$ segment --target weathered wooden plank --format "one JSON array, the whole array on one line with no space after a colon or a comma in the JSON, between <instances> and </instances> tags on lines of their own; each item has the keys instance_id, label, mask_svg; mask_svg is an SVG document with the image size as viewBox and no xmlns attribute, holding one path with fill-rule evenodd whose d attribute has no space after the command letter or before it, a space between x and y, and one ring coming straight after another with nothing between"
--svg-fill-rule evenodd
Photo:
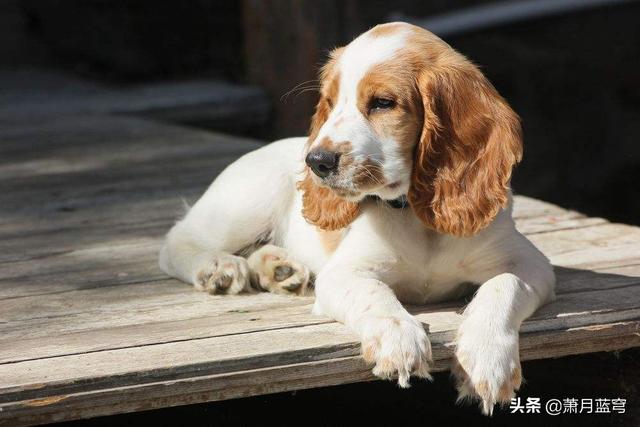
<instances>
[{"instance_id":1,"label":"weathered wooden plank","mask_svg":"<svg viewBox=\"0 0 640 427\"><path fill-rule=\"evenodd\" d=\"M41 210L30 215L23 212L16 212L12 215L6 213L2 216L5 222L0 225L0 263L43 258L47 255L80 249L98 242L102 244L125 237L146 237L163 235L184 210L184 204L181 196L190 201L196 200L204 189L204 185L201 190L183 189L182 193L171 190L153 198L149 198L149 189L144 197L141 191L129 192L129 198L114 200L104 200L103 196L91 203L89 198L83 198L81 202L73 202L56 199L55 205L42 206ZM526 234L550 231L569 228L578 228L605 223L602 219L584 218L572 213L562 216L552 216L528 217L517 220L518 228ZM170 197L165 193L174 193ZM135 197L141 195L140 200Z\"/></svg>"},{"instance_id":2,"label":"weathered wooden plank","mask_svg":"<svg viewBox=\"0 0 640 427\"><path fill-rule=\"evenodd\" d=\"M558 283L557 282L556 294L566 294L578 292L585 292L616 288L626 286L634 286L640 279L640 258L638 258L626 265L602 268L584 269L555 266L555 270Z\"/></svg>"},{"instance_id":3,"label":"weathered wooden plank","mask_svg":"<svg viewBox=\"0 0 640 427\"><path fill-rule=\"evenodd\" d=\"M266 123L270 109L269 100L262 90L256 87L234 85L226 82L211 80L194 80L171 83L164 82L120 87L103 86L94 82L85 82L51 71L22 70L0 71L4 87L0 95L0 116L5 122L27 120L34 121L53 116L87 114L136 114L175 122L205 124L217 129L234 130L255 128ZM46 89L40 87L34 92L33 81L42 82ZM26 87L20 82L31 81L31 86ZM16 84L22 89L16 90L10 83Z\"/></svg>"},{"instance_id":4,"label":"weathered wooden plank","mask_svg":"<svg viewBox=\"0 0 640 427\"><path fill-rule=\"evenodd\" d=\"M225 164L258 144L199 132L134 120L85 118L76 122L45 122L32 129L0 123L0 136L9 141L0 148L0 201L0 359L0 421L39 422L186 403L371 379L370 373L358 358L359 344L345 328L327 318L310 315L311 298L290 298L268 294L214 298L164 276L157 266L157 253L163 236L180 209L179 195L197 197ZM590 217L518 195L513 212L518 227L558 266L558 301L539 310L522 328L522 355L526 359L637 346L640 311L640 229ZM446 369L463 301L409 309L429 327L438 369ZM101 142L90 146L83 144L89 136Z\"/></svg>"},{"instance_id":5,"label":"weathered wooden plank","mask_svg":"<svg viewBox=\"0 0 640 427\"><path fill-rule=\"evenodd\" d=\"M121 241L108 241L79 250L63 251L59 254L32 260L4 263L0 265L0 291L3 298L32 294L50 293L57 293L66 290L134 282L167 277L157 267L157 254L160 247L160 239L138 238Z\"/></svg>"},{"instance_id":6,"label":"weathered wooden plank","mask_svg":"<svg viewBox=\"0 0 640 427\"><path fill-rule=\"evenodd\" d=\"M2 139L0 146L0 166L6 171L5 176L12 176L10 172L23 171L18 175L29 176L40 174L39 168L28 168L29 162L48 161L54 162L55 168L50 171L45 168L44 172L63 173L74 171L88 170L92 167L104 167L106 163L113 163L158 157L162 157L167 151L179 154L194 150L207 150L208 144L217 141L228 142L218 147L224 152L228 149L248 149L242 146L251 139L239 137L231 137L227 135L153 121L121 116L64 116L60 117L44 117L37 120L0 122L0 135ZM91 144L87 144L87 137L92 137Z\"/></svg>"},{"instance_id":7,"label":"weathered wooden plank","mask_svg":"<svg viewBox=\"0 0 640 427\"><path fill-rule=\"evenodd\" d=\"M176 185L186 178L202 175L199 181L190 180L192 186L205 185L225 166L235 158L262 145L254 141L134 119L112 118L75 117L52 122L46 120L28 129L26 125L7 129L0 126L0 137L4 140L0 147L0 185L3 191L0 196L5 212L14 208L12 202L18 203L20 210L42 208L43 202L59 200L64 194L54 193L63 189L76 196L94 196L105 189L99 187L109 184L118 184L118 192L126 193L129 188L145 188L145 181L152 181L147 185L156 186L163 183L163 176L173 178ZM28 202L34 199L40 203L31 206ZM86 144L87 139L93 141L91 145Z\"/></svg>"},{"instance_id":8,"label":"weathered wooden plank","mask_svg":"<svg viewBox=\"0 0 640 427\"><path fill-rule=\"evenodd\" d=\"M49 238L58 238L56 231L73 232L97 232L106 225L113 226L127 225L134 229L136 225L141 226L150 221L160 221L171 222L184 212L184 201L193 202L205 191L208 179L200 186L192 185L181 188L168 188L160 194L144 195L145 189L130 189L125 195L129 197L108 198L96 191L95 198L85 198L72 201L56 199L55 204L41 205L39 211L18 210L1 214L4 221L0 226L0 237L5 241L18 242L20 237L29 237L40 234L49 234ZM595 221L591 219L575 217L529 217L517 221L518 228L525 233L548 231L570 227L593 225L603 220ZM127 212L127 215L117 215L122 212Z\"/></svg>"},{"instance_id":9,"label":"weathered wooden plank","mask_svg":"<svg viewBox=\"0 0 640 427\"><path fill-rule=\"evenodd\" d=\"M606 219L593 217L587 217L576 212L566 211L566 213L558 214L543 214L539 216L528 216L515 219L517 229L523 234L528 235L562 230L583 228L607 223Z\"/></svg>"},{"instance_id":10,"label":"weathered wooden plank","mask_svg":"<svg viewBox=\"0 0 640 427\"><path fill-rule=\"evenodd\" d=\"M84 200L80 203L64 203L59 200L57 205L42 206L40 212L5 212L1 217L7 221L0 225L0 244L10 241L12 245L20 242L21 238L42 235L59 240L64 238L66 233L74 233L76 237L82 238L85 233L99 233L115 227L124 228L134 231L138 228L146 228L148 223L173 222L185 212L185 203L191 203L199 197L206 187L197 188L193 183L190 188L169 188L154 197L144 196L142 191L131 191L128 198L105 200ZM25 249L33 250L30 244L24 244ZM92 240L99 241L99 237Z\"/></svg>"},{"instance_id":11,"label":"weathered wooden plank","mask_svg":"<svg viewBox=\"0 0 640 427\"><path fill-rule=\"evenodd\" d=\"M11 260L12 251L5 255L4 263L0 263L0 298L52 293L101 285L133 282L163 277L156 265L157 254L160 248L162 236L167 228L165 223L160 223L158 227L141 234L133 233L125 239L105 234L103 240L76 247L74 235L61 237L57 245L49 246L49 251L21 254L22 260ZM640 256L640 229L624 225L606 223L583 228L563 230L530 235L532 241L557 265L570 267L593 268L612 266L622 266L635 262ZM30 238L33 247L47 247L48 235ZM156 233L155 237L147 236Z\"/></svg>"},{"instance_id":12,"label":"weathered wooden plank","mask_svg":"<svg viewBox=\"0 0 640 427\"><path fill-rule=\"evenodd\" d=\"M0 225L0 235L5 239L29 236L33 234L51 232L61 229L65 230L86 229L92 226L116 225L136 220L143 223L147 220L173 220L182 208L181 197L194 201L212 180L234 157L226 157L222 159L203 160L201 165L192 165L188 168L178 168L172 173L171 167L163 173L156 170L160 165L151 165L154 176L150 177L138 170L138 174L124 180L113 171L105 176L93 174L73 174L58 184L51 183L51 176L45 176L21 190L8 185L0 200L7 207L2 214L3 221ZM586 225L571 223L572 219L579 222L579 215L570 214L562 216L544 216L539 218L532 216L517 220L518 225L525 232L535 232ZM127 173L138 167L126 166L121 169ZM584 219L589 224L595 224L594 220ZM118 214L128 212L126 216Z\"/></svg>"},{"instance_id":13,"label":"weathered wooden plank","mask_svg":"<svg viewBox=\"0 0 640 427\"><path fill-rule=\"evenodd\" d=\"M158 222L170 223L184 211L184 204L182 200L195 201L202 193L211 179L208 175L196 179L202 181L200 186L192 182L194 175L188 175L186 186L169 186L165 183L148 183L143 179L134 180L140 188L119 188L117 192L110 190L115 184L110 180L105 181L110 185L106 190L97 185L92 188L92 192L79 197L78 190L74 190L74 196L64 198L58 190L47 193L55 196L49 203L44 196L30 194L28 198L44 198L39 205L25 209L18 209L13 212L4 211L1 215L3 221L0 225L0 262L5 259L15 260L18 253L25 255L33 251L44 254L48 244L60 247L60 239L66 239L80 244L90 239L92 234L104 232L124 225L127 231L136 231L136 227L148 228L149 223ZM516 219L517 226L525 234L550 231L567 228L579 228L606 222L605 220L596 218L586 218L579 214L566 211L555 215L545 214L538 210L542 216L529 216ZM37 238L43 233L41 241L31 242L30 238ZM3 246L14 248L13 251L1 250ZM21 201L20 205L28 206L27 201ZM517 207L521 199L517 197L515 202ZM120 215L124 211L128 215Z\"/></svg>"},{"instance_id":14,"label":"weathered wooden plank","mask_svg":"<svg viewBox=\"0 0 640 427\"><path fill-rule=\"evenodd\" d=\"M128 215L122 215L123 207L109 204L102 209L95 205L91 212L100 211L96 219L75 212L75 208L57 209L58 215L64 219L52 220L47 217L33 222L23 219L23 225L5 235L0 245L0 262L26 260L48 254L47 250L55 254L72 248L78 250L84 242L91 244L94 239L104 245L104 234L113 228L115 235L122 224L126 233L130 233L139 228L149 229L152 224L157 223L158 227L140 235L162 235L177 216L185 209L177 196L169 199L149 200L139 201L126 211ZM552 231L556 230L581 228L602 223L599 219L583 218L573 218L558 220L554 217L541 216L518 219L518 227L527 234ZM37 230L39 223L46 223L47 230ZM36 228L30 234L24 231L28 228ZM69 217L77 217L70 222Z\"/></svg>"},{"instance_id":15,"label":"weathered wooden plank","mask_svg":"<svg viewBox=\"0 0 640 427\"><path fill-rule=\"evenodd\" d=\"M30 212L20 211L12 213L5 212L2 216L4 221L0 226L0 247L15 248L15 252L26 254L34 250L43 251L43 245L53 241L56 246L71 241L75 243L75 247L81 246L84 241L99 240L101 234L113 229L116 234L119 228L124 228L127 233L134 232L139 228L148 228L150 223L171 224L184 210L183 200L194 201L199 197L206 187L204 183L199 187L192 185L188 188L170 188L160 194L153 194L150 198L148 189L131 189L125 193L126 197L104 199L104 193L96 191L95 197L86 197L76 202L56 198L55 204L40 205L39 210ZM565 214L532 216L517 219L516 224L521 232L528 234L551 231L568 228L580 228L607 222L598 218L587 218L577 213L565 212ZM7 255L7 251L2 251L1 259L15 259L15 255ZM36 239L41 236L41 241L31 241L28 239ZM122 211L128 214L121 215Z\"/></svg>"},{"instance_id":16,"label":"weathered wooden plank","mask_svg":"<svg viewBox=\"0 0 640 427\"><path fill-rule=\"evenodd\" d=\"M5 333L12 332L27 337L34 331L40 331L45 334L49 333L48 326L54 331L64 332L74 331L78 328L104 327L103 323L95 323L95 319L101 319L105 316L116 316L119 321L130 318L129 312L135 308L141 313L132 319L132 324L146 322L150 318L157 320L182 319L180 315L167 311L166 305L180 307L179 314L188 307L195 313L204 314L195 308L200 302L206 307L211 300L204 294L192 293L187 286L174 281L166 281L156 284L152 280L164 278L163 274L156 268L156 254L136 240L133 249L116 246L97 247L79 256L71 256L71 262L50 266L52 270L42 276L25 274L3 279L5 289L10 280L14 280L16 289L23 289L26 284L49 289L51 294L45 298L38 296L23 298L12 298L0 303L3 325L0 329ZM639 275L637 257L633 265L609 269L603 269L597 272L563 268L559 270L558 294L635 286ZM152 283L108 289L100 286L113 286L150 279ZM69 284L89 287L83 291L69 293L64 291ZM147 269L139 269L138 261L130 265L126 263L129 258L138 258ZM66 271L73 265L81 265L78 271ZM100 267L96 260L108 260L106 265ZM612 248L596 248L595 251L608 251ZM83 266L81 260L93 260ZM122 303L131 299L132 304ZM126 268L134 268L130 274ZM25 262L25 267L30 268L30 264ZM157 242L150 245L157 248ZM12 313L17 313L17 317L12 317ZM20 332L20 328L24 328L26 332ZM117 323L111 326L123 326Z\"/></svg>"},{"instance_id":17,"label":"weathered wooden plank","mask_svg":"<svg viewBox=\"0 0 640 427\"><path fill-rule=\"evenodd\" d=\"M23 400L0 402L0 421L17 425L57 421L176 405L227 399L238 397L369 380L373 379L369 369L354 352L354 349L344 348L341 354L353 354L326 360L314 360L253 370L238 371L212 375L205 371L188 378L172 378L162 381L139 381L135 385L75 391L61 389L44 394L41 384L22 394ZM521 358L525 360L562 356L587 352L617 350L640 345L639 321L632 321L606 325L596 325L585 328L576 328L544 334L524 334L521 339ZM452 352L451 347L441 346L434 344L435 370L447 369Z\"/></svg>"},{"instance_id":18,"label":"weathered wooden plank","mask_svg":"<svg viewBox=\"0 0 640 427\"><path fill-rule=\"evenodd\" d=\"M122 167L122 175L113 170L92 172L91 174L77 174L73 177L67 177L63 180L59 180L54 176L47 176L47 180L35 182L24 187L14 188L6 181L0 186L1 190L6 191L1 200L8 214L16 211L22 214L30 212L42 214L43 204L45 210L71 207L79 209L88 204L107 206L129 198L137 198L148 199L154 196L163 194L163 190L176 186L178 190L192 188L195 183L204 189L222 169L237 156L225 158L202 158L193 170L186 169L173 161L160 162L142 167L135 173L130 170L133 166ZM40 211L33 209L40 206ZM148 171L151 176L144 175ZM164 173L159 172L164 168ZM75 179L77 184L73 185ZM13 188L10 192L9 187Z\"/></svg>"},{"instance_id":19,"label":"weathered wooden plank","mask_svg":"<svg viewBox=\"0 0 640 427\"><path fill-rule=\"evenodd\" d=\"M178 339L174 341L142 346L138 344L120 349L85 353L89 349L80 347L69 350L78 353L59 357L29 360L24 362L0 364L0 386L6 393L25 387L37 378L54 384L82 382L83 378L93 381L95 375L104 375L118 377L143 371L179 370L179 366L185 362L185 354L191 354L187 363L216 363L211 369L224 369L216 373L231 371L235 363L242 363L242 369L264 368L279 359L283 364L289 351L296 354L301 352L307 357L328 351L339 353L344 347L353 348L358 344L343 326L324 319L318 324L310 325L312 317L298 309L296 321L289 323L280 317L282 327L251 332L246 331L240 340L237 334L223 330L226 325L233 323L234 319L246 322L241 316L223 316L219 325L212 326L210 334L202 338ZM632 320L640 318L640 292L636 286L560 295L555 303L545 306L522 326L523 333L551 331ZM429 325L432 341L444 345L452 341L460 321L459 306L446 307L414 307L412 311L421 322ZM260 312L269 315L277 314L277 310L264 311ZM99 329L93 333L101 335ZM246 297L250 302L254 297Z\"/></svg>"},{"instance_id":20,"label":"weathered wooden plank","mask_svg":"<svg viewBox=\"0 0 640 427\"><path fill-rule=\"evenodd\" d=\"M311 304L308 298L293 298L262 293L250 296L212 296L194 291L191 286L164 277L160 280L117 286L88 288L81 290L7 299L0 302L0 319L3 338L27 337L47 336L55 331L66 333L81 330L146 323L151 319L157 322L168 321L179 321L207 315L218 315L233 310L250 314L261 308L294 306ZM625 287L638 286L640 279L640 264L595 271L557 267L558 282L557 295L571 295L581 292L612 290Z\"/></svg>"},{"instance_id":21,"label":"weathered wooden plank","mask_svg":"<svg viewBox=\"0 0 640 427\"><path fill-rule=\"evenodd\" d=\"M265 369L162 382L140 384L136 386L59 395L4 404L6 419L14 423L39 423L109 414L116 412L128 412L184 404L195 403L285 391L371 380L370 368L366 366L358 356L315 362L310 362ZM535 358L555 357L588 351L618 350L626 347L621 339L633 338L638 326L637 321L600 328L578 329L552 335L545 335L544 344L533 335L523 337L523 360ZM436 369L446 368L449 360L443 359L436 362ZM570 338L571 345L564 344L566 337ZM550 351L543 351L548 347Z\"/></svg>"},{"instance_id":22,"label":"weathered wooden plank","mask_svg":"<svg viewBox=\"0 0 640 427\"><path fill-rule=\"evenodd\" d=\"M58 202L57 206L61 208L60 199L64 199L68 208L68 197L57 193L58 190L72 190L77 201L85 201L85 205L97 204L91 197L108 192L109 188L100 188L105 184L118 184L118 194L125 194L136 184L149 190L140 182L151 179L150 186L158 188L173 166L193 184L194 171L210 171L209 175L197 174L202 177L194 187L207 185L220 168L212 168L211 161L222 158L225 165L238 156L259 146L257 142L139 120L119 118L76 117L56 120L43 120L34 125L0 126L0 135L4 138L0 150L4 163L0 158L0 176L4 185L0 200L5 204L5 214L10 205L9 201L21 202L19 218L23 218L26 209L37 207L36 212L42 214L42 209L50 199ZM562 210L549 204L538 203L526 198L516 206L516 217L522 209L517 206L523 205L530 216L533 212L550 213ZM89 138L95 142L89 146L85 143ZM40 202L34 206L30 202L35 200ZM95 190L87 193L85 187ZM2 225L8 223L5 217ZM161 181L153 182L154 177Z\"/></svg>"},{"instance_id":23,"label":"weathered wooden plank","mask_svg":"<svg viewBox=\"0 0 640 427\"><path fill-rule=\"evenodd\" d=\"M189 339L257 332L263 330L304 326L329 322L310 314L312 301L308 298L289 298L262 294L249 297L212 297L186 289L171 281L163 284L151 284L108 290L112 293L123 291L119 294L102 296L93 291L95 301L88 296L75 303L61 298L57 301L48 297L38 305L19 304L13 307L1 306L8 312L2 319L2 336L0 340L0 363L118 348L125 346L147 345ZM577 271L570 273L561 273L558 300L548 308L543 308L534 318L539 329L549 319L551 327L561 322L573 321L575 316L589 316L593 312L600 312L600 319L610 311L616 320L620 310L629 310L629 304L638 303L632 296L640 291L640 277ZM448 313L461 310L463 301L438 306L411 308L418 313L430 312L429 322L441 331L447 328L456 330L458 319ZM573 292L562 289L563 280L571 280L572 276L578 276L579 289ZM632 293L630 301L619 296L619 288L628 289L621 294ZM588 312L576 309L577 304L587 304ZM443 318L435 317L439 309L447 313ZM576 292L594 293L577 297ZM638 275L640 268L635 266L634 274ZM63 304L66 300L69 305L67 309ZM161 288L155 293L155 285ZM85 306L82 301L91 301Z\"/></svg>"},{"instance_id":24,"label":"weathered wooden plank","mask_svg":"<svg viewBox=\"0 0 640 427\"><path fill-rule=\"evenodd\" d=\"M516 195L514 198L513 217L517 219L531 217L546 215L559 215L566 214L568 211L556 205L543 201L521 195Z\"/></svg>"},{"instance_id":25,"label":"weathered wooden plank","mask_svg":"<svg viewBox=\"0 0 640 427\"><path fill-rule=\"evenodd\" d=\"M287 304L280 307L268 307L249 311L244 309L230 310L221 314L209 314L205 316L170 320L163 319L157 320L148 318L146 323L135 324L130 322L122 326L101 327L92 325L93 329L85 328L79 331L67 332L50 332L49 336L38 333L36 338L8 338L13 335L20 335L15 331L9 331L6 339L0 340L0 346L4 347L0 354L0 363L7 363L84 353L118 349L128 347L144 346L186 340L209 338L214 336L246 334L277 329L306 326L330 322L326 319L310 316L310 305ZM190 310L191 306L184 309Z\"/></svg>"},{"instance_id":26,"label":"weathered wooden plank","mask_svg":"<svg viewBox=\"0 0 640 427\"><path fill-rule=\"evenodd\" d=\"M0 230L0 263L37 260L39 273L43 270L42 260L96 243L107 244L123 236L146 237L163 234L181 209L180 196L185 194L193 201L217 173L234 158L259 145L249 141L240 143L237 139L132 119L83 117L78 119L44 120L35 126L5 126L0 132L9 136L1 148L13 161L0 165L0 176L4 177L5 186L0 201L7 207L1 215ZM541 219L527 226L529 218L520 221L525 230L544 231L574 225L571 213L567 220ZM564 212L560 208L523 198L516 206L516 214L523 210L517 207L524 203L529 216L536 212L547 214ZM86 139L95 139L98 134L101 144L85 145ZM21 282L21 287L31 292L39 292ZM5 286L2 292L6 295L16 296ZM173 197L159 200L168 194L172 193ZM207 154L215 155L215 159L208 159ZM218 157L228 151L229 157ZM42 134L48 135L44 144Z\"/></svg>"},{"instance_id":27,"label":"weathered wooden plank","mask_svg":"<svg viewBox=\"0 0 640 427\"><path fill-rule=\"evenodd\" d=\"M296 309L301 306L306 307L309 323L316 323L311 320L310 309L312 298L283 296L266 293L232 296L213 296L193 290L190 286L172 280L159 282L74 292L70 299L68 294L53 294L43 298L22 298L5 300L2 305L2 340L41 337L46 337L56 331L60 334L81 331L165 322L175 324L181 329L180 322L195 318L220 316L219 320L208 327L209 333L229 334L241 332L236 326L232 329L223 329L224 325L233 323L236 318L245 322L258 317L271 316L276 320L283 316L276 310ZM244 328L255 329L251 323L245 323Z\"/></svg>"},{"instance_id":28,"label":"weathered wooden plank","mask_svg":"<svg viewBox=\"0 0 640 427\"><path fill-rule=\"evenodd\" d=\"M548 233L534 234L529 237L534 244L551 260L554 265L558 265L589 269L628 265L635 262L640 255L640 228L622 224L605 223L600 225L576 229L562 230Z\"/></svg>"},{"instance_id":29,"label":"weathered wooden plank","mask_svg":"<svg viewBox=\"0 0 640 427\"><path fill-rule=\"evenodd\" d=\"M130 231L125 228L121 233L115 232L113 236L108 234L108 228L97 242L89 242L79 247L75 246L73 235L62 238L55 244L47 245L47 235L36 238L24 237L49 249L43 252L14 253L15 247L5 246L8 251L0 263L0 299L31 295L38 295L112 284L134 282L160 278L164 276L157 267L157 254L161 246L162 236L169 227L161 222L159 226L148 229L140 229L140 233ZM82 237L78 237L78 241L84 243ZM154 233L156 237L147 237ZM127 234L124 239L121 234Z\"/></svg>"}]
</instances>

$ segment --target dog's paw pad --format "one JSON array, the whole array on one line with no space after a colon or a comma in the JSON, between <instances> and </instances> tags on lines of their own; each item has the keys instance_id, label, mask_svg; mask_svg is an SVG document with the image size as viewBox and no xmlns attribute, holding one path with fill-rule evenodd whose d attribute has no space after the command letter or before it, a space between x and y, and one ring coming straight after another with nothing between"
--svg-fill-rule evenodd
<instances>
[{"instance_id":1,"label":"dog's paw pad","mask_svg":"<svg viewBox=\"0 0 640 427\"><path fill-rule=\"evenodd\" d=\"M250 278L249 269L246 259L237 256L224 254L216 257L202 270L198 273L195 283L196 289L215 295L230 294L236 294L241 292L250 288Z\"/></svg>"},{"instance_id":2,"label":"dog's paw pad","mask_svg":"<svg viewBox=\"0 0 640 427\"><path fill-rule=\"evenodd\" d=\"M304 295L307 291L310 280L310 273L307 267L289 258L288 254L285 249L272 245L266 245L255 252L249 257L248 262L252 272L252 278L253 286L261 290L282 294L287 294Z\"/></svg>"},{"instance_id":3,"label":"dog's paw pad","mask_svg":"<svg viewBox=\"0 0 640 427\"><path fill-rule=\"evenodd\" d=\"M291 266L287 265L279 265L274 268L274 270L273 279L278 282L281 282L287 279L292 276L295 272L295 271Z\"/></svg>"}]
</instances>

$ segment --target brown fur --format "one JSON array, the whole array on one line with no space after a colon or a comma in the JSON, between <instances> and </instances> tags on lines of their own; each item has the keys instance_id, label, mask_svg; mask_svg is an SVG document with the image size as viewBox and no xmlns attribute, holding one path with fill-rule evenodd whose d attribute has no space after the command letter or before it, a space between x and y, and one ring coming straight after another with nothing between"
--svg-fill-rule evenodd
<instances>
[{"instance_id":1,"label":"brown fur","mask_svg":"<svg viewBox=\"0 0 640 427\"><path fill-rule=\"evenodd\" d=\"M368 188L372 188L385 182L385 178L382 169L380 165L370 160L364 160L358 167L352 178L353 185L361 190L365 190Z\"/></svg>"},{"instance_id":2,"label":"brown fur","mask_svg":"<svg viewBox=\"0 0 640 427\"><path fill-rule=\"evenodd\" d=\"M474 65L431 33L415 27L408 43L393 59L370 70L358 86L358 108L370 121L377 134L394 139L405 146L408 165L413 160L412 181L407 198L415 213L426 226L439 232L462 236L473 235L488 225L508 202L508 191L512 168L522 157L521 131L518 117ZM316 186L308 170L305 179L298 185L303 192L303 216L310 222L328 231L345 227L359 215L358 204L341 199L331 190ZM321 127L327 119L339 89L339 74L335 62L343 50L333 51L328 63L321 71L322 86L321 97L312 120L309 144L315 139ZM369 100L375 96L393 99L397 106L385 112L369 111ZM383 36L397 30L398 25L383 25L372 30L376 36ZM367 171L362 171L360 185L367 185ZM372 179L382 179L376 165L369 165L376 174Z\"/></svg>"},{"instance_id":3,"label":"brown fur","mask_svg":"<svg viewBox=\"0 0 640 427\"><path fill-rule=\"evenodd\" d=\"M420 134L422 126L422 104L414 79L415 72L413 67L404 61L394 61L390 63L379 64L371 68L358 84L358 108L363 115L367 117L377 135L397 141L405 149L409 166L415 144ZM369 103L374 97L390 99L395 103L394 108L383 112L369 111Z\"/></svg>"},{"instance_id":4,"label":"brown fur","mask_svg":"<svg viewBox=\"0 0 640 427\"><path fill-rule=\"evenodd\" d=\"M474 65L452 49L447 49L433 66L424 68L418 79L423 101L424 117L422 134L416 152L412 174L412 184L408 195L408 199L414 211L424 224L439 232L462 236L473 235L488 225L508 202L508 189L513 166L520 161L522 155L521 132L518 117Z\"/></svg>"},{"instance_id":5,"label":"brown fur","mask_svg":"<svg viewBox=\"0 0 640 427\"><path fill-rule=\"evenodd\" d=\"M403 25L400 23L388 23L386 24L382 24L375 27L371 29L371 35L375 37L382 37L389 36L403 28Z\"/></svg>"},{"instance_id":6,"label":"brown fur","mask_svg":"<svg viewBox=\"0 0 640 427\"><path fill-rule=\"evenodd\" d=\"M320 241L324 250L328 254L333 253L337 248L342 240L344 236L344 232L341 230L329 231L319 230Z\"/></svg>"},{"instance_id":7,"label":"brown fur","mask_svg":"<svg viewBox=\"0 0 640 427\"><path fill-rule=\"evenodd\" d=\"M307 170L305 178L298 183L298 187L303 193L303 205L302 214L307 221L323 230L330 231L337 230L344 228L354 220L359 214L359 203L350 202L336 195L332 190L316 185L310 175L312 173Z\"/></svg>"},{"instance_id":8,"label":"brown fur","mask_svg":"<svg viewBox=\"0 0 640 427\"><path fill-rule=\"evenodd\" d=\"M314 183L308 166L305 172L305 178L298 183L298 187L303 193L303 205L302 214L308 222L324 230L330 231L344 228L354 220L359 214L359 203L350 202L340 197L329 189L321 187ZM308 145L314 141L320 129L328 117L339 90L339 74L336 69L336 62L342 50L338 49L331 53L329 61L322 69L320 75L322 83L321 96L312 119L309 135Z\"/></svg>"}]
</instances>

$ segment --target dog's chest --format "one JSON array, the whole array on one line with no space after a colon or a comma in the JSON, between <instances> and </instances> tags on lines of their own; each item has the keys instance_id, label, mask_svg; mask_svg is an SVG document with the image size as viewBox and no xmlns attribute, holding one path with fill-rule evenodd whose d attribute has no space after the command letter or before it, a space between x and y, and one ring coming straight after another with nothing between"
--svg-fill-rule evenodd
<instances>
[{"instance_id":1,"label":"dog's chest","mask_svg":"<svg viewBox=\"0 0 640 427\"><path fill-rule=\"evenodd\" d=\"M468 283L473 275L472 248L462 240L439 235L421 230L415 230L412 234L413 238L405 241L405 245L395 245L398 256L397 275L392 285L400 300L407 303L421 304L431 302L437 302L456 298L468 292L469 288Z\"/></svg>"}]
</instances>

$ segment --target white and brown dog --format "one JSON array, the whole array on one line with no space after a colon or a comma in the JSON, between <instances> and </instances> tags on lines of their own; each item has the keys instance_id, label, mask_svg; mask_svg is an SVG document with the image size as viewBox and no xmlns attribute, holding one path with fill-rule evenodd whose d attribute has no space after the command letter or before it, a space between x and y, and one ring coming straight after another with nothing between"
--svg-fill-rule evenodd
<instances>
[{"instance_id":1,"label":"white and brown dog","mask_svg":"<svg viewBox=\"0 0 640 427\"><path fill-rule=\"evenodd\" d=\"M375 365L373 373L382 378L397 377L400 386L408 386L410 375L429 377L430 342L421 324L400 303L422 304L456 298L472 284L480 285L465 312L457 337L456 361L452 369L457 378L460 397L478 398L485 413L491 413L495 403L508 402L521 384L518 333L521 322L554 296L555 275L549 262L515 227L511 215L510 176L522 153L519 118L474 65L433 34L409 24L393 23L374 27L343 48L335 49L321 73L321 94L308 137L280 140L241 157L222 172L201 198L170 231L160 255L160 265L167 274L193 284L198 290L219 294L258 290L301 295L307 291L311 275L315 275L315 311L344 323L361 338L363 357Z\"/></svg>"}]
</instances>

